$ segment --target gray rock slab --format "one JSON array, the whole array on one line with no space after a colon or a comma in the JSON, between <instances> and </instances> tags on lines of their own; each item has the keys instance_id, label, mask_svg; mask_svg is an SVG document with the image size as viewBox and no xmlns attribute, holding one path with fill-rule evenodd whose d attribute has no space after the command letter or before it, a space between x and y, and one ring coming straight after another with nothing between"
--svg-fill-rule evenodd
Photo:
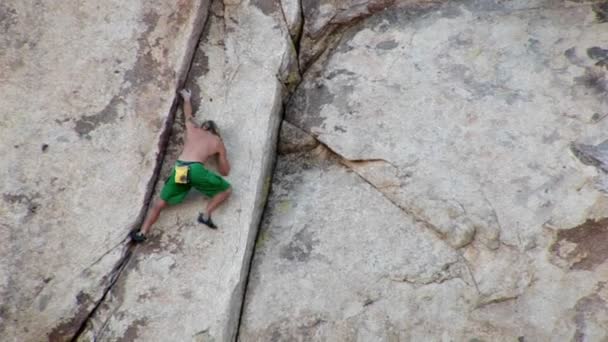
<instances>
[{"instance_id":1,"label":"gray rock slab","mask_svg":"<svg viewBox=\"0 0 608 342\"><path fill-rule=\"evenodd\" d=\"M608 225L600 222L538 239L539 251L534 258L523 259L516 250L469 249L462 255L430 230L424 222L418 221L345 165L342 159L321 146L312 151L278 156L270 197L257 240L239 336L242 341L306 341L310 340L369 341L445 340L466 341L509 341L515 339L553 341L568 340L575 336L592 340L606 338L606 297L605 282L608 270L608 262L595 266L585 261L592 241L602 241ZM520 292L513 294L510 279L513 275L522 277ZM490 300L485 292L488 286L499 289L501 297ZM578 270L590 268L592 272L570 272L571 266Z\"/></svg>"},{"instance_id":2,"label":"gray rock slab","mask_svg":"<svg viewBox=\"0 0 608 342\"><path fill-rule=\"evenodd\" d=\"M271 193L256 245L239 336L241 341L376 341L415 340L430 336L424 331L457 331L463 328L458 323L467 319L461 311L461 304L475 302L476 291L464 261L458 252L395 205L321 146L311 152L291 154L278 157Z\"/></svg>"},{"instance_id":3,"label":"gray rock slab","mask_svg":"<svg viewBox=\"0 0 608 342\"><path fill-rule=\"evenodd\" d=\"M426 338L484 339L503 340L513 336L544 340L559 340L582 336L604 339L603 300L595 308L589 299L603 296L607 253L592 241L601 241L606 225L606 187L597 181L600 170L582 163L570 149L572 141L581 146L595 146L606 140L607 120L605 51L608 46L607 23L603 21L597 6L585 3L541 1L466 1L441 4L420 10L398 9L381 12L347 30L336 47L317 60L307 71L286 112L286 120L316 137L319 141L340 156L341 162L369 182L396 206L461 253L475 281L476 297L469 303L461 303L463 311L472 313L462 322L462 329L430 331ZM587 154L598 152L597 148L587 148ZM333 212L340 212L339 200Z\"/></svg>"},{"instance_id":4,"label":"gray rock slab","mask_svg":"<svg viewBox=\"0 0 608 342\"><path fill-rule=\"evenodd\" d=\"M148 241L137 248L130 263L81 340L114 341L124 337L139 341L230 341L235 337L253 245L270 184L271 168L274 157L284 90L276 75L289 45L289 35L280 15L274 8L260 7L254 1L231 4L215 1L211 6L209 21L198 48L188 84L193 90L197 120L212 119L216 121L226 146L232 169L227 179L233 185L233 196L213 215L219 230L211 230L196 222L198 214L206 204L206 199L193 191L184 203L164 210ZM159 191L182 147L183 118L179 115L157 189Z\"/></svg>"},{"instance_id":5,"label":"gray rock slab","mask_svg":"<svg viewBox=\"0 0 608 342\"><path fill-rule=\"evenodd\" d=\"M195 32L201 27L204 10L197 1L179 1L171 4L159 1L8 1L0 3L0 155L0 275L0 333L3 341L61 341L71 339L111 281L113 269L125 250L125 236L138 218L150 187L160 150L159 143L167 125L176 87L190 60Z\"/></svg>"},{"instance_id":6,"label":"gray rock slab","mask_svg":"<svg viewBox=\"0 0 608 342\"><path fill-rule=\"evenodd\" d=\"M413 20L407 12L387 11L346 34L334 54L312 67L287 110L287 120L311 133L347 160L380 160L395 168L397 186L388 191L396 200L428 220L456 246L465 246L476 235L493 249L497 240L514 245L530 243L540 226L548 221L556 227L570 228L585 220L587 208L592 207L600 195L594 187L582 185L596 171L582 166L567 149L572 141L598 142L603 140L607 120L597 121L598 115L608 111L602 86L605 81L605 69L587 54L595 47L608 45L604 23L598 23L591 6L565 7L541 2L530 8L504 9L499 5L482 7L467 2L447 5ZM450 221L467 217L451 227ZM590 77L598 81L592 84L584 81Z\"/></svg>"},{"instance_id":7,"label":"gray rock slab","mask_svg":"<svg viewBox=\"0 0 608 342\"><path fill-rule=\"evenodd\" d=\"M402 9L406 8L418 15L418 12L434 7L446 0L328 0L304 1L300 0L303 25L301 35L299 60L303 68L307 68L323 51L333 46L341 31L359 21L375 13L398 8Z\"/></svg>"}]
</instances>

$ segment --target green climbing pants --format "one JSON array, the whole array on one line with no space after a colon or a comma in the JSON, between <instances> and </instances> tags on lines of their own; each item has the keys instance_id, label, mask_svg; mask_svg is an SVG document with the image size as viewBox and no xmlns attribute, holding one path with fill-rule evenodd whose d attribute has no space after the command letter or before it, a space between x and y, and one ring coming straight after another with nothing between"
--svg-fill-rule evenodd
<instances>
[{"instance_id":1,"label":"green climbing pants","mask_svg":"<svg viewBox=\"0 0 608 342\"><path fill-rule=\"evenodd\" d=\"M207 197L213 197L217 194L225 191L230 188L230 184L220 176L213 172L205 168L203 164L199 162L186 162L178 160L175 166L181 166L185 165L189 166L189 182L186 184L175 183L175 167L173 167L172 173L166 181L160 195L161 199L171 205L177 204L183 201L192 186Z\"/></svg>"}]
</instances>

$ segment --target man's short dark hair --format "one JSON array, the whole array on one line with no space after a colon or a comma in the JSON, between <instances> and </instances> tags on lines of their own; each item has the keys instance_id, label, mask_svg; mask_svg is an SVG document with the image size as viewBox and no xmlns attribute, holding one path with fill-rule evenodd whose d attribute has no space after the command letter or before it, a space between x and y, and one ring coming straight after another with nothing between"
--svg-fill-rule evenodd
<instances>
[{"instance_id":1,"label":"man's short dark hair","mask_svg":"<svg viewBox=\"0 0 608 342\"><path fill-rule=\"evenodd\" d=\"M215 135L220 136L218 127L216 123L212 120L205 120L201 125L201 129L208 131Z\"/></svg>"}]
</instances>

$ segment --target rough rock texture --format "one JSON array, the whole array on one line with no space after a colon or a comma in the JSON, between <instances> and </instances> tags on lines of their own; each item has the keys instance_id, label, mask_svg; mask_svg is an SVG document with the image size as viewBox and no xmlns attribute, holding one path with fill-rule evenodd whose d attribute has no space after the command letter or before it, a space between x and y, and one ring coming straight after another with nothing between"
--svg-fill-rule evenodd
<instances>
[{"instance_id":1,"label":"rough rock texture","mask_svg":"<svg viewBox=\"0 0 608 342\"><path fill-rule=\"evenodd\" d=\"M446 0L322 0L308 1L298 0L301 2L302 26L299 42L299 62L303 69L307 69L310 64L339 38L342 31L358 21L375 13L387 10L402 9L406 8L411 11L417 11L429 8Z\"/></svg>"},{"instance_id":2,"label":"rough rock texture","mask_svg":"<svg viewBox=\"0 0 608 342\"><path fill-rule=\"evenodd\" d=\"M375 270L390 278L389 261L378 258L374 248L367 249L344 237L327 232L339 222L370 244L378 241L367 238L368 226L357 216L362 209L334 192L353 191L333 178L334 168L279 163L279 174L262 231L269 233L271 243L261 242L255 257L243 324L242 340L286 337L348 340L453 339L598 340L608 338L604 284L607 280L607 253L597 241L603 238L608 223L603 219L608 208L601 181L602 146L592 147L606 139L607 88L606 66L608 31L600 4L554 1L457 1L412 9L407 6L378 13L347 30L338 44L310 66L286 110L286 120L313 135L370 186L415 223L420 235L432 232L436 241L443 241L467 268L471 279L444 281L441 277L401 288L397 299L390 288L384 287L390 300L361 306L354 321L344 303L360 303L363 289L375 288L354 275L344 275L340 281L333 277L342 270L363 271L373 279L384 279ZM423 269L440 263L433 252L409 261ZM358 259L343 257L354 243L358 252L377 262L371 268ZM389 255L401 252L389 243L376 245ZM367 203L381 213L385 212L368 197ZM382 229L384 222L377 217L375 229ZM298 184L284 191L286 181Z\"/></svg>"},{"instance_id":3,"label":"rough rock texture","mask_svg":"<svg viewBox=\"0 0 608 342\"><path fill-rule=\"evenodd\" d=\"M287 121L283 121L281 125L278 148L278 154L288 154L296 152L305 152L313 149L319 145L319 142L314 138L302 130L294 126Z\"/></svg>"},{"instance_id":4,"label":"rough rock texture","mask_svg":"<svg viewBox=\"0 0 608 342\"><path fill-rule=\"evenodd\" d=\"M188 84L193 88L198 120L212 119L217 122L227 148L232 170L228 179L233 186L233 196L213 215L219 230L211 230L196 222L197 215L207 202L194 190L183 204L164 210L148 241L137 249L135 255L87 330L82 336L82 340L190 341L232 341L236 333L242 300L254 241L270 183L270 172L274 157L283 96L283 86L276 76L288 50L289 34L282 21L280 11L262 1L242 2L233 4L217 1L212 4L211 14L196 55ZM165 180L182 147L182 116L180 116L160 178ZM162 180L157 187L157 192L162 186Z\"/></svg>"},{"instance_id":5,"label":"rough rock texture","mask_svg":"<svg viewBox=\"0 0 608 342\"><path fill-rule=\"evenodd\" d=\"M447 341L599 341L608 339L608 199L608 119L608 5L607 1L519 0L281 0L90 1L7 1L0 2L0 177L0 334L2 341L233 341L288 341L297 340L358 341L442 340ZM125 234L140 223L151 196L158 193L183 145L183 118L173 125L175 89L184 83L187 73L199 120L210 118L218 122L232 161L233 196L213 217L221 229L212 231L194 221L205 200L194 191L182 205L165 210L146 245L132 246ZM281 155L257 247L242 317L241 310L257 228L270 186L275 145ZM210 7L211 13L193 61L192 57ZM288 108L276 146L283 104Z\"/></svg>"},{"instance_id":6,"label":"rough rock texture","mask_svg":"<svg viewBox=\"0 0 608 342\"><path fill-rule=\"evenodd\" d=\"M176 87L188 67L197 33L201 29L205 11L204 2L181 0L171 4L161 1L9 1L0 2L0 139L0 178L0 298L0 334L2 341L59 341L71 339L113 280L126 247L125 238L130 228L137 222L154 177L154 172L161 150L162 134L168 124Z\"/></svg>"},{"instance_id":7,"label":"rough rock texture","mask_svg":"<svg viewBox=\"0 0 608 342\"><path fill-rule=\"evenodd\" d=\"M597 24L590 6L561 7L505 8L503 4L488 8L471 3L442 6L418 18L408 20L409 13L393 11L377 16L349 32L330 57L311 68L285 114L288 121L314 134L318 139L348 161L376 161L357 165L356 169L372 182L391 181L395 186L384 191L396 202L427 221L456 247L465 246L477 234L489 248L497 248L497 240L513 245L528 245L539 226L548 221L555 227L566 228L579 224L599 195L592 186L577 187L586 179L579 162L567 151L571 141L598 141L607 121L593 119L607 111L604 96L605 70L587 55L591 47L607 45L607 37L601 34L607 24ZM394 168L393 177L371 170L383 161L383 169ZM492 28L473 30L471 24Z\"/></svg>"},{"instance_id":8,"label":"rough rock texture","mask_svg":"<svg viewBox=\"0 0 608 342\"><path fill-rule=\"evenodd\" d=\"M292 41L296 43L296 46L300 38L302 33L303 19L301 0L280 0L281 8L283 16L289 30Z\"/></svg>"},{"instance_id":9,"label":"rough rock texture","mask_svg":"<svg viewBox=\"0 0 608 342\"><path fill-rule=\"evenodd\" d=\"M467 267L459 253L393 204L355 173L342 165L321 146L313 151L282 156L278 160L270 199L256 247L240 335L242 341L271 341L324 340L331 341L415 340L430 328L448 327L454 323L450 319L460 316L459 303L474 301L476 292ZM443 292L442 296L430 295L437 289Z\"/></svg>"}]
</instances>

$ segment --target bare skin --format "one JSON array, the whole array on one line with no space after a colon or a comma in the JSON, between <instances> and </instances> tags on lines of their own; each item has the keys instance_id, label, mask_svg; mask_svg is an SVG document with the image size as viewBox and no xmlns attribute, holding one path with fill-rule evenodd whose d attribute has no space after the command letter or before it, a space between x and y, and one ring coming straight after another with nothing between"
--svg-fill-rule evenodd
<instances>
[{"instance_id":1,"label":"bare skin","mask_svg":"<svg viewBox=\"0 0 608 342\"><path fill-rule=\"evenodd\" d=\"M179 93L183 99L183 108L186 125L186 133L184 147L178 159L182 161L189 161L205 163L211 157L217 155L218 159L218 171L223 176L227 176L230 171L230 165L228 161L225 147L221 137L199 127L196 123L193 116L190 91L186 89L182 89ZM144 236L148 234L152 225L156 222L162 210L168 206L168 203L163 200L158 198L150 209L149 213L141 228L141 232ZM207 206L205 213L207 217L210 217L213 211L231 195L231 188L212 197Z\"/></svg>"}]
</instances>

